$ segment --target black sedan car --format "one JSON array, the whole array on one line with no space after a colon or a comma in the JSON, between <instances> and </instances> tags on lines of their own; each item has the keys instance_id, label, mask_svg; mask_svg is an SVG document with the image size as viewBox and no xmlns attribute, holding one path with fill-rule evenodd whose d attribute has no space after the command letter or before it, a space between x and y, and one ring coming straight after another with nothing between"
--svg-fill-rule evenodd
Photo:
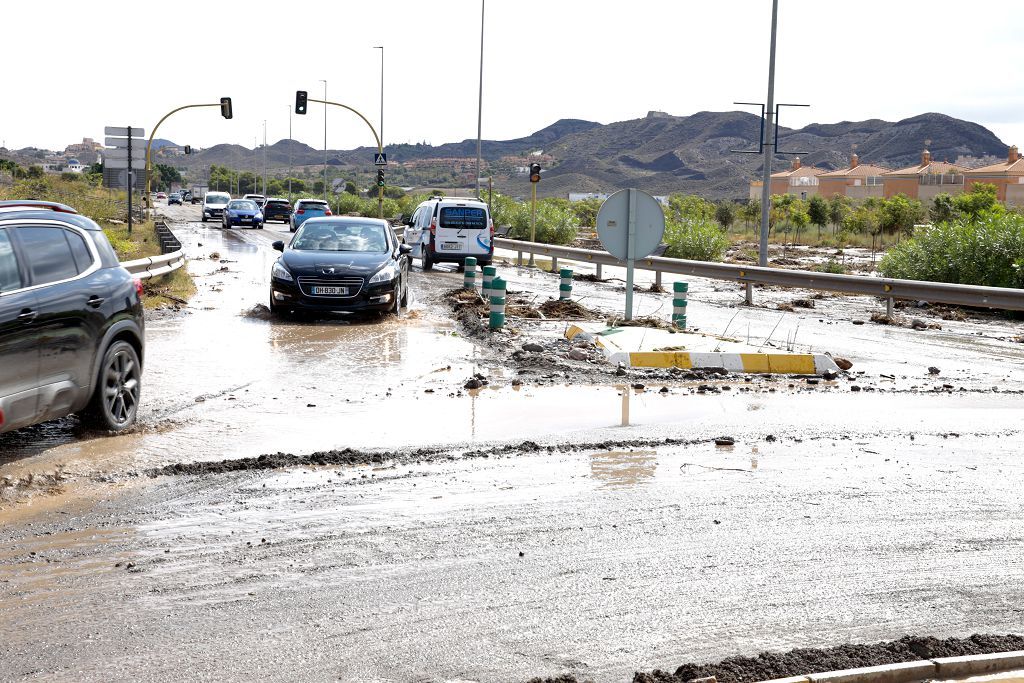
<instances>
[{"instance_id":1,"label":"black sedan car","mask_svg":"<svg viewBox=\"0 0 1024 683\"><path fill-rule=\"evenodd\" d=\"M273 220L278 220L288 224L292 211L292 205L287 199L279 198L268 198L262 209L265 222Z\"/></svg>"},{"instance_id":2,"label":"black sedan car","mask_svg":"<svg viewBox=\"0 0 1024 683\"><path fill-rule=\"evenodd\" d=\"M383 220L357 217L323 217L305 220L287 246L281 241L274 242L273 247L283 253L271 269L270 310L278 314L299 310L324 312L373 310L397 313L408 303L409 246L399 242L390 224Z\"/></svg>"}]
</instances>

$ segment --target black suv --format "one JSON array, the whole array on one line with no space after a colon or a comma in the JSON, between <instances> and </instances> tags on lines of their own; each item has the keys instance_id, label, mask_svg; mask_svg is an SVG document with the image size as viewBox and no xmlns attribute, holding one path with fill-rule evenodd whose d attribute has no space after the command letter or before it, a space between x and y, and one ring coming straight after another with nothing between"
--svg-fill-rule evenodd
<instances>
[{"instance_id":1,"label":"black suv","mask_svg":"<svg viewBox=\"0 0 1024 683\"><path fill-rule=\"evenodd\" d=\"M50 202L0 201L0 433L74 413L109 431L122 431L134 425L140 396L144 335L142 284L124 269L99 225L67 206Z\"/></svg>"},{"instance_id":2,"label":"black suv","mask_svg":"<svg viewBox=\"0 0 1024 683\"><path fill-rule=\"evenodd\" d=\"M280 220L281 222L288 223L292 212L292 207L290 203L287 199L279 198L268 198L262 209L265 223L274 220Z\"/></svg>"}]
</instances>

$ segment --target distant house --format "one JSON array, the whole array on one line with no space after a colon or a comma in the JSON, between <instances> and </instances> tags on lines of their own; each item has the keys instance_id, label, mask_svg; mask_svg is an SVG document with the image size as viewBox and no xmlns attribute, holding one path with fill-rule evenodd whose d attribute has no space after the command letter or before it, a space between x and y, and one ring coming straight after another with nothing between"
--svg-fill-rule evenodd
<instances>
[{"instance_id":1,"label":"distant house","mask_svg":"<svg viewBox=\"0 0 1024 683\"><path fill-rule=\"evenodd\" d=\"M818 176L827 173L826 169L802 166L801 159L797 156L793 161L790 169L771 174L770 194L774 195L791 194L805 200L813 195L818 194L819 186ZM749 196L751 200L759 200L761 196L763 181L754 181L750 183Z\"/></svg>"},{"instance_id":2,"label":"distant house","mask_svg":"<svg viewBox=\"0 0 1024 683\"><path fill-rule=\"evenodd\" d=\"M597 199L603 202L609 197L609 193L595 193L591 192L587 193L575 193L571 192L567 194L570 202L574 202L592 199Z\"/></svg>"},{"instance_id":3,"label":"distant house","mask_svg":"<svg viewBox=\"0 0 1024 683\"><path fill-rule=\"evenodd\" d=\"M988 183L996 186L998 199L1010 205L1017 206L1024 206L1024 160L1020 157L1017 146L1010 146L1006 161L978 168L971 169L964 172L965 184L965 190L969 192L975 183Z\"/></svg>"},{"instance_id":4,"label":"distant house","mask_svg":"<svg viewBox=\"0 0 1024 683\"><path fill-rule=\"evenodd\" d=\"M86 166L77 159L72 158L68 160L63 170L63 172L81 173L85 170Z\"/></svg>"},{"instance_id":5,"label":"distant house","mask_svg":"<svg viewBox=\"0 0 1024 683\"><path fill-rule=\"evenodd\" d=\"M926 149L922 151L921 162L917 165L891 171L883 174L883 197L889 198L899 194L925 202L931 202L938 193L957 194L964 190L964 167L946 162L932 161L930 152Z\"/></svg>"},{"instance_id":6,"label":"distant house","mask_svg":"<svg viewBox=\"0 0 1024 683\"><path fill-rule=\"evenodd\" d=\"M856 199L863 199L869 197L883 197L883 175L891 170L877 165L865 164L860 164L858 154L852 154L849 167L824 173L817 176L818 184L818 193L825 198L829 198L835 195L841 195Z\"/></svg>"}]
</instances>

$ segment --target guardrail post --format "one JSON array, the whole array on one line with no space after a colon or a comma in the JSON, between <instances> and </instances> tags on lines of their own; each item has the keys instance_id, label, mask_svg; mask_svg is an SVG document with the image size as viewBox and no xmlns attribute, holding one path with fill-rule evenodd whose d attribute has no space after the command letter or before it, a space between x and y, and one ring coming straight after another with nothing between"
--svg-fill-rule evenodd
<instances>
[{"instance_id":1,"label":"guardrail post","mask_svg":"<svg viewBox=\"0 0 1024 683\"><path fill-rule=\"evenodd\" d=\"M493 279L496 275L496 266L489 265L482 268L482 295L485 301L489 303L491 292L491 286Z\"/></svg>"},{"instance_id":2,"label":"guardrail post","mask_svg":"<svg viewBox=\"0 0 1024 683\"><path fill-rule=\"evenodd\" d=\"M559 296L559 300L571 300L573 276L573 271L567 268L563 268L558 272L560 273Z\"/></svg>"},{"instance_id":3,"label":"guardrail post","mask_svg":"<svg viewBox=\"0 0 1024 683\"><path fill-rule=\"evenodd\" d=\"M558 261L557 257L553 256L552 255L551 264L551 272L553 273L558 271L558 264L557 266Z\"/></svg>"},{"instance_id":4,"label":"guardrail post","mask_svg":"<svg viewBox=\"0 0 1024 683\"><path fill-rule=\"evenodd\" d=\"M489 301L489 328L491 331L501 329L505 323L506 291L506 283L501 277L495 277L491 283L491 295Z\"/></svg>"},{"instance_id":5,"label":"guardrail post","mask_svg":"<svg viewBox=\"0 0 1024 683\"><path fill-rule=\"evenodd\" d=\"M891 318L894 313L894 300L892 297L888 297L886 304L886 313L887 317Z\"/></svg>"},{"instance_id":6,"label":"guardrail post","mask_svg":"<svg viewBox=\"0 0 1024 683\"><path fill-rule=\"evenodd\" d=\"M477 261L475 257L466 257L464 271L464 283L463 288L469 290L475 290L475 282Z\"/></svg>"},{"instance_id":7,"label":"guardrail post","mask_svg":"<svg viewBox=\"0 0 1024 683\"><path fill-rule=\"evenodd\" d=\"M596 265L596 278L599 280L603 279L602 276L602 265L604 264L598 263Z\"/></svg>"},{"instance_id":8,"label":"guardrail post","mask_svg":"<svg viewBox=\"0 0 1024 683\"><path fill-rule=\"evenodd\" d=\"M656 271L655 274L655 284L659 289L662 285L662 272L660 271Z\"/></svg>"},{"instance_id":9,"label":"guardrail post","mask_svg":"<svg viewBox=\"0 0 1024 683\"><path fill-rule=\"evenodd\" d=\"M523 264L523 252L518 250L517 255L517 266L522 266Z\"/></svg>"},{"instance_id":10,"label":"guardrail post","mask_svg":"<svg viewBox=\"0 0 1024 683\"><path fill-rule=\"evenodd\" d=\"M747 283L746 286L745 297L745 301L746 305L752 306L754 305L753 294L753 283Z\"/></svg>"},{"instance_id":11,"label":"guardrail post","mask_svg":"<svg viewBox=\"0 0 1024 683\"><path fill-rule=\"evenodd\" d=\"M686 314L688 301L688 283L684 282L673 282L673 304L672 323L677 327L685 330L687 318Z\"/></svg>"}]
</instances>

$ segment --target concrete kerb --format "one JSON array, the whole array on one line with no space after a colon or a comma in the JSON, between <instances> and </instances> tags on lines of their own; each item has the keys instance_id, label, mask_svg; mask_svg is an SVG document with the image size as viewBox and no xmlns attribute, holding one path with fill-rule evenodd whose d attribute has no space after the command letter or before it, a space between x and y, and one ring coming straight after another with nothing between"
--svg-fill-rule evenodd
<instances>
[{"instance_id":1,"label":"concrete kerb","mask_svg":"<svg viewBox=\"0 0 1024 683\"><path fill-rule=\"evenodd\" d=\"M785 374L823 374L828 371L838 372L838 367L830 357L824 354L776 352L711 351L707 352L675 348L671 350L628 350L616 343L615 335L627 329L637 330L642 328L609 328L599 331L589 330L575 324L567 326L564 336L568 339L584 339L593 343L604 352L606 359L611 363L631 367L696 369L701 368L724 368L730 372ZM678 340L717 342L716 338L707 335L679 333Z\"/></svg>"},{"instance_id":2,"label":"concrete kerb","mask_svg":"<svg viewBox=\"0 0 1024 683\"><path fill-rule=\"evenodd\" d=\"M970 677L1024 669L1024 650L989 654L943 658L827 672L771 680L760 683L913 683L930 680Z\"/></svg>"}]
</instances>

